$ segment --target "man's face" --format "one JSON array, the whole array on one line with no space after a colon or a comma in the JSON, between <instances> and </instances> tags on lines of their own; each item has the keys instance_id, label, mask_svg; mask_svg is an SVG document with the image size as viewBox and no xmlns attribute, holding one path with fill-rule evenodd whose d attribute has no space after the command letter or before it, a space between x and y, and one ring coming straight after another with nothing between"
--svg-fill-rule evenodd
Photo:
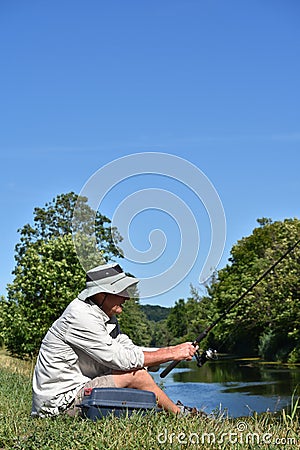
<instances>
[{"instance_id":1,"label":"man's face","mask_svg":"<svg viewBox=\"0 0 300 450\"><path fill-rule=\"evenodd\" d=\"M106 298L103 304L102 309L110 318L114 315L120 314L123 310L122 306L128 298L127 296L122 295L122 293L121 293L117 295L113 294L107 294Z\"/></svg>"}]
</instances>

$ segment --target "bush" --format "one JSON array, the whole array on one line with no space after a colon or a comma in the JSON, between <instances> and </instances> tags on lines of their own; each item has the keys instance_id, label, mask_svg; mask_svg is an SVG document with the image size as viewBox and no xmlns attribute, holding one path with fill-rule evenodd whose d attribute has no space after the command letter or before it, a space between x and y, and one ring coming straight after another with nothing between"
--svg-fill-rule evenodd
<instances>
[{"instance_id":1,"label":"bush","mask_svg":"<svg viewBox=\"0 0 300 450\"><path fill-rule=\"evenodd\" d=\"M299 345L293 349L290 353L288 357L288 358L287 362L292 363L292 364L300 362L300 345Z\"/></svg>"},{"instance_id":2,"label":"bush","mask_svg":"<svg viewBox=\"0 0 300 450\"><path fill-rule=\"evenodd\" d=\"M261 357L266 360L286 362L293 347L294 341L286 335L281 333L277 333L273 330L269 330L260 336L259 341L258 352Z\"/></svg>"}]
</instances>

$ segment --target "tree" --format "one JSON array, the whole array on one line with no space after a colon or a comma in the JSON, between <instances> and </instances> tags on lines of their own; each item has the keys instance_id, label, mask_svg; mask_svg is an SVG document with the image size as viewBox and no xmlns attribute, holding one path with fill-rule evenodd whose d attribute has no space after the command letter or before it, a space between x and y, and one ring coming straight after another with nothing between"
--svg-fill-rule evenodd
<instances>
[{"instance_id":1,"label":"tree","mask_svg":"<svg viewBox=\"0 0 300 450\"><path fill-rule=\"evenodd\" d=\"M298 246L293 252L277 266L274 272L267 277L231 311L223 322L216 329L215 333L224 350L258 354L259 347L268 355L268 344L273 346L276 341L277 355L281 359L287 359L293 355L295 356L300 346L299 322L300 318L300 288L299 284L300 268L300 250ZM269 219L262 219L258 221L261 227L256 228L251 235L240 240L231 250L231 263L219 271L217 280L209 288L209 293L220 315L224 311L268 268L294 243L299 239L300 231L300 221L296 219L287 219L282 222L273 222Z\"/></svg>"},{"instance_id":2,"label":"tree","mask_svg":"<svg viewBox=\"0 0 300 450\"><path fill-rule=\"evenodd\" d=\"M5 298L4 296L0 296L0 349L3 345L4 343L4 320L2 312L2 304L6 303L5 302Z\"/></svg>"},{"instance_id":3,"label":"tree","mask_svg":"<svg viewBox=\"0 0 300 450\"><path fill-rule=\"evenodd\" d=\"M87 238L95 232L97 247L89 261L89 265L96 265L104 262L115 256L122 256L115 245L109 228L110 220L100 214L96 214L87 206L87 199L81 198L72 193L60 195L42 208L34 208L34 225L27 224L19 231L21 235L20 241L16 246L16 266L13 272L14 278L12 284L8 285L8 300L1 299L1 308L2 334L6 346L10 353L19 356L33 355L37 353L42 338L49 327L65 308L85 286L85 271L79 261L72 237L73 226L72 219L73 210L77 201L81 202L82 208L86 215L82 224L75 224L77 230L85 231L81 237L81 243L84 237L88 255L94 243Z\"/></svg>"},{"instance_id":4,"label":"tree","mask_svg":"<svg viewBox=\"0 0 300 450\"><path fill-rule=\"evenodd\" d=\"M141 308L145 314L148 320L152 321L157 322L167 319L171 309L170 307L163 307L159 305L151 305L147 304L145 305L141 305Z\"/></svg>"},{"instance_id":5,"label":"tree","mask_svg":"<svg viewBox=\"0 0 300 450\"><path fill-rule=\"evenodd\" d=\"M188 326L187 329L187 333L184 340L189 341L194 341L197 336L213 322L216 318L217 312L212 298L207 295L203 295L201 296L195 286L191 285L191 290L190 295L186 302L186 310ZM201 348L208 347L215 347L214 339L214 335L212 331L208 336L201 344Z\"/></svg>"},{"instance_id":6,"label":"tree","mask_svg":"<svg viewBox=\"0 0 300 450\"><path fill-rule=\"evenodd\" d=\"M122 239L116 229L110 226L111 222L106 216L94 211L89 207L86 197L81 197L73 192L59 195L50 202L45 204L44 208L38 207L34 208L34 225L27 224L17 231L21 234L20 242L16 246L16 261L18 262L22 257L28 246L42 241L46 242L50 239L56 238L60 236L72 235L76 237L76 233L80 233L88 238L95 237L97 247L105 261L109 261L114 257L122 257L122 251L116 246Z\"/></svg>"},{"instance_id":7,"label":"tree","mask_svg":"<svg viewBox=\"0 0 300 450\"><path fill-rule=\"evenodd\" d=\"M182 338L187 332L188 323L186 311L186 305L184 299L178 299L175 303L170 312L167 319L167 326L171 333L174 337L176 342L182 341Z\"/></svg>"},{"instance_id":8,"label":"tree","mask_svg":"<svg viewBox=\"0 0 300 450\"><path fill-rule=\"evenodd\" d=\"M171 332L167 324L167 319L164 319L157 322L151 321L150 320L151 339L150 346L155 347L165 347L170 346L174 339L174 337Z\"/></svg>"},{"instance_id":9,"label":"tree","mask_svg":"<svg viewBox=\"0 0 300 450\"><path fill-rule=\"evenodd\" d=\"M122 332L128 335L136 345L149 346L151 342L151 331L149 322L146 317L145 313L141 309L137 298L133 298L126 301L123 307L123 311L119 318L119 321Z\"/></svg>"},{"instance_id":10,"label":"tree","mask_svg":"<svg viewBox=\"0 0 300 450\"><path fill-rule=\"evenodd\" d=\"M176 343L186 341L194 341L197 336L214 320L216 313L216 309L212 300L208 295L200 296L199 293L195 287L191 285L191 290L190 295L187 300L181 299L175 302L175 306L171 310L165 322L168 332L168 336L169 342ZM205 345L213 345L214 341L212 333L208 338ZM159 321L158 326L161 325Z\"/></svg>"},{"instance_id":11,"label":"tree","mask_svg":"<svg viewBox=\"0 0 300 450\"><path fill-rule=\"evenodd\" d=\"M70 234L51 239L46 242L41 240L34 245L29 245L21 258L14 271L15 278L12 284L8 286L8 300L3 304L4 314L4 324L3 328L6 346L10 353L20 356L35 354L39 348L41 340L52 323L84 287L85 283L85 272L78 261Z\"/></svg>"}]
</instances>

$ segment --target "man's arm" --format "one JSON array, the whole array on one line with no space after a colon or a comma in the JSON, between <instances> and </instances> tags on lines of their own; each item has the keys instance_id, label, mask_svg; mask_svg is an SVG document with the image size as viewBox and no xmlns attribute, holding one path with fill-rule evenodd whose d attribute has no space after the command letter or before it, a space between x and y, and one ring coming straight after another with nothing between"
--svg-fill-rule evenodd
<instances>
[{"instance_id":1,"label":"man's arm","mask_svg":"<svg viewBox=\"0 0 300 450\"><path fill-rule=\"evenodd\" d=\"M195 353L199 346L193 346L191 342L187 342L177 345L163 348L153 351L143 351L144 357L144 366L149 367L162 364L171 361L177 361L186 360L188 361L192 359Z\"/></svg>"}]
</instances>

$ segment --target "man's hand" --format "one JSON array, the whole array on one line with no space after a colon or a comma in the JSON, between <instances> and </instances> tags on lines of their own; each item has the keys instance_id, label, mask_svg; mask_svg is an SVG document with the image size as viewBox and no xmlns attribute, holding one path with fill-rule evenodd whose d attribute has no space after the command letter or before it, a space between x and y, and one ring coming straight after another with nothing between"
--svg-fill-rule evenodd
<instances>
[{"instance_id":1,"label":"man's hand","mask_svg":"<svg viewBox=\"0 0 300 450\"><path fill-rule=\"evenodd\" d=\"M143 351L144 355L144 367L158 365L167 362L172 361L191 360L198 349L198 346L193 346L191 342L184 342L186 343L179 344L174 346L162 348L154 351Z\"/></svg>"},{"instance_id":2,"label":"man's hand","mask_svg":"<svg viewBox=\"0 0 300 450\"><path fill-rule=\"evenodd\" d=\"M198 349L198 344L196 347L189 342L184 343L171 347L172 350L174 355L172 359L172 360L179 361L184 360L191 361L195 353Z\"/></svg>"}]
</instances>

